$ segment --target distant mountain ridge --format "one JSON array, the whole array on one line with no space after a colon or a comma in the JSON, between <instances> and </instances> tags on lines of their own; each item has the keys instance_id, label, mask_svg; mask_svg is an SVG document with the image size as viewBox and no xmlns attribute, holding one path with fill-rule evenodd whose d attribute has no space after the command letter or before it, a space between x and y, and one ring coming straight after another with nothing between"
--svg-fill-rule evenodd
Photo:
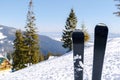
<instances>
[{"instance_id":1,"label":"distant mountain ridge","mask_svg":"<svg viewBox=\"0 0 120 80\"><path fill-rule=\"evenodd\" d=\"M2 25L0 25L0 53L10 52L13 51L13 41L15 38L15 33L17 29L15 28ZM62 42L58 41L55 40L48 37L49 36L39 35L40 41L40 49L43 54L47 54L48 52L56 54L63 54L67 51L62 47Z\"/></svg>"},{"instance_id":2,"label":"distant mountain ridge","mask_svg":"<svg viewBox=\"0 0 120 80\"><path fill-rule=\"evenodd\" d=\"M40 49L43 54L47 54L48 52L56 54L64 54L66 51L67 50L62 47L62 42L60 42L60 40L62 33L60 32L54 32L56 33L52 32L48 32L43 34L41 33L43 35L39 35L40 45ZM13 49L13 41L15 38L15 36L16 28L6 26L2 25L0 25L0 54L8 52L11 52ZM120 37L120 34L110 33L109 34L109 38ZM93 42L94 40L94 33L90 33L91 39L90 41ZM48 36L45 36L46 35Z\"/></svg>"},{"instance_id":3,"label":"distant mountain ridge","mask_svg":"<svg viewBox=\"0 0 120 80\"><path fill-rule=\"evenodd\" d=\"M58 41L60 41L62 37L62 32L41 32L40 34L49 36L49 37ZM115 38L120 37L120 33L113 33L109 32L108 37L109 38ZM94 40L94 33L89 33L88 31L88 33L90 36L90 40L89 41L93 42Z\"/></svg>"}]
</instances>

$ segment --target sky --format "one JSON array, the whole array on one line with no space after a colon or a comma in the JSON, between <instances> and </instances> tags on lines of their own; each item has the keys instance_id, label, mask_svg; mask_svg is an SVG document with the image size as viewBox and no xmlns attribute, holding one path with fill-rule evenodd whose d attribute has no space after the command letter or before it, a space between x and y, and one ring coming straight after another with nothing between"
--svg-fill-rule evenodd
<instances>
[{"instance_id":1,"label":"sky","mask_svg":"<svg viewBox=\"0 0 120 80\"><path fill-rule=\"evenodd\" d=\"M33 0L34 10L36 21L35 21L38 32L62 32L65 27L65 25L66 19L67 19L72 8L73 8L77 18L78 23L77 24L77 29L81 28L81 24L84 22L85 25L88 30L89 33L94 32L94 27L99 23L105 23L109 28L109 32L120 33L119 29L120 25L120 17L115 16L113 13L114 12L118 11L117 6L116 8L115 4L119 3L113 0ZM29 0L0 0L0 24L3 25L13 27L24 30L26 28L24 28L26 24L26 17L28 9L28 6Z\"/></svg>"}]
</instances>

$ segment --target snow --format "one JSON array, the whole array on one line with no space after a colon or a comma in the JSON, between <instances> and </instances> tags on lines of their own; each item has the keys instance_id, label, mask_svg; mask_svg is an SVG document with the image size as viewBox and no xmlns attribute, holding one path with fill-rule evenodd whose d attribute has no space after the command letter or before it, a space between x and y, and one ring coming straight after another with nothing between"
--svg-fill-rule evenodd
<instances>
[{"instance_id":1,"label":"snow","mask_svg":"<svg viewBox=\"0 0 120 80\"><path fill-rule=\"evenodd\" d=\"M6 74L0 74L0 80L74 80L73 63L73 55L71 51L70 53L66 53L66 54L60 57L56 57L48 60L29 67L12 73ZM104 62L102 80L120 80L120 38L112 38L114 39L110 39L107 44L105 58ZM93 51L93 44L89 45L89 47L86 47L84 51L85 52L84 55L85 56L84 61L84 80L91 80L92 69ZM76 56L79 57L80 59L80 56Z\"/></svg>"},{"instance_id":2,"label":"snow","mask_svg":"<svg viewBox=\"0 0 120 80\"><path fill-rule=\"evenodd\" d=\"M3 56L4 55L0 54L0 58L3 58Z\"/></svg>"},{"instance_id":3,"label":"snow","mask_svg":"<svg viewBox=\"0 0 120 80\"><path fill-rule=\"evenodd\" d=\"M8 36L3 35L2 31L1 33L0 31L0 39L3 39L7 37ZM0 24L0 30L4 29L3 28Z\"/></svg>"},{"instance_id":4,"label":"snow","mask_svg":"<svg viewBox=\"0 0 120 80\"><path fill-rule=\"evenodd\" d=\"M8 36L2 35L4 34L0 32L0 39L3 39L7 37Z\"/></svg>"},{"instance_id":5,"label":"snow","mask_svg":"<svg viewBox=\"0 0 120 80\"><path fill-rule=\"evenodd\" d=\"M50 56L48 60L55 58L55 56Z\"/></svg>"}]
</instances>

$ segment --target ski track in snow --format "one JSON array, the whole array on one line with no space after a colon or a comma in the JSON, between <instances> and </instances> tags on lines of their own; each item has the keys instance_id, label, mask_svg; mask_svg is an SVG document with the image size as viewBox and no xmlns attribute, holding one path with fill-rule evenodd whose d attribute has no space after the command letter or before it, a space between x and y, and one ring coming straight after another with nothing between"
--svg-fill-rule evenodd
<instances>
[{"instance_id":1,"label":"ski track in snow","mask_svg":"<svg viewBox=\"0 0 120 80\"><path fill-rule=\"evenodd\" d=\"M10 73L2 74L0 76L0 80L74 80L73 63L73 55L71 51L70 53L68 53L60 57L48 60L32 66L15 72L14 73ZM120 80L120 38L114 38L110 40L107 44L105 58L104 62L103 71L102 80ZM85 56L84 61L84 80L91 80L92 69L93 51L93 46L92 44L90 48L90 44L88 48L87 46L84 51L85 52L84 55Z\"/></svg>"}]
</instances>

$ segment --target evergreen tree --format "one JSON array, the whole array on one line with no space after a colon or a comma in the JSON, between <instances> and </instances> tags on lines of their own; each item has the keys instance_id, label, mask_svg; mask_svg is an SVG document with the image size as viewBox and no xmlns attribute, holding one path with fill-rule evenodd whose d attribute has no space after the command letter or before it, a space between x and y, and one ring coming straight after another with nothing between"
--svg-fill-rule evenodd
<instances>
[{"instance_id":1,"label":"evergreen tree","mask_svg":"<svg viewBox=\"0 0 120 80\"><path fill-rule=\"evenodd\" d=\"M77 29L76 28L77 22L77 18L76 17L73 9L71 9L71 11L69 15L69 16L66 21L65 30L63 30L62 40L63 42L63 46L62 44L63 47L68 49L68 52L72 50L72 37L71 39L73 30Z\"/></svg>"},{"instance_id":2,"label":"evergreen tree","mask_svg":"<svg viewBox=\"0 0 120 80\"><path fill-rule=\"evenodd\" d=\"M90 39L90 35L88 33L84 23L82 23L81 28L81 29L84 33L84 42L86 42Z\"/></svg>"},{"instance_id":3,"label":"evergreen tree","mask_svg":"<svg viewBox=\"0 0 120 80\"><path fill-rule=\"evenodd\" d=\"M115 12L113 13L116 14L118 16L120 16L120 11ZM120 9L120 3L118 5L117 3L116 5L119 11ZM120 0L114 0L116 1L120 1Z\"/></svg>"},{"instance_id":4,"label":"evergreen tree","mask_svg":"<svg viewBox=\"0 0 120 80\"><path fill-rule=\"evenodd\" d=\"M39 58L41 57L38 57L43 55L40 55L39 40L39 38L35 30L35 18L33 10L33 5L32 0L31 0L29 4L29 8L27 16L27 24L25 28L26 28L25 37L25 45L29 47L28 48L27 54L29 58L28 61L28 66L32 64L35 64L39 62Z\"/></svg>"},{"instance_id":5,"label":"evergreen tree","mask_svg":"<svg viewBox=\"0 0 120 80\"><path fill-rule=\"evenodd\" d=\"M27 54L26 56L25 52L27 49L27 47L25 47L24 42L24 38L22 32L19 30L17 30L15 35L16 37L16 39L14 41L14 50L15 50L12 55L13 61L13 69L18 70L23 68L26 67L25 65L27 57Z\"/></svg>"},{"instance_id":6,"label":"evergreen tree","mask_svg":"<svg viewBox=\"0 0 120 80\"><path fill-rule=\"evenodd\" d=\"M44 60L44 58L42 54L40 54L39 42L39 38L35 30L35 25L34 20L35 22L35 17L33 11L32 0L31 0L29 4L29 8L27 16L27 24L25 28L26 28L26 30L23 35L22 32L19 30L17 30L15 35L16 37L16 39L14 41L14 50L16 51L14 51L12 56L13 60L13 68L14 70L18 70L31 65L34 64L35 64L43 60Z\"/></svg>"}]
</instances>

